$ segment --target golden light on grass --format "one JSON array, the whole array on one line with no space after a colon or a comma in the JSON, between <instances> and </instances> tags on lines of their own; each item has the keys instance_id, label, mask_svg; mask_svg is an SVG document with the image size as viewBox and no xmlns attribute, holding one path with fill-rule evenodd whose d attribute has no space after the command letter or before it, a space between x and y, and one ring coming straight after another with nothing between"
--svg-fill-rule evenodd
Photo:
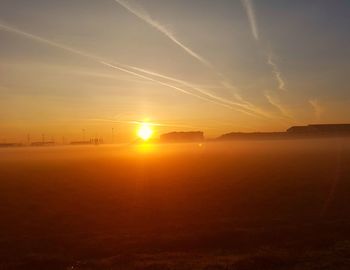
<instances>
[{"instance_id":1,"label":"golden light on grass","mask_svg":"<svg viewBox=\"0 0 350 270\"><path fill-rule=\"evenodd\" d=\"M138 130L137 134L139 138L140 138L144 141L145 141L149 140L152 136L153 135L153 131L150 124L148 123L142 123Z\"/></svg>"}]
</instances>

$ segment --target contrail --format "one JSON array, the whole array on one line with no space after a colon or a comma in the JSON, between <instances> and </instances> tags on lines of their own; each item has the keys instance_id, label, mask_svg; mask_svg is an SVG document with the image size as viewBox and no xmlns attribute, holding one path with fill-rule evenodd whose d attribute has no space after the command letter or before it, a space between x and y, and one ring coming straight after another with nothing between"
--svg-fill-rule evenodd
<instances>
[{"instance_id":1,"label":"contrail","mask_svg":"<svg viewBox=\"0 0 350 270\"><path fill-rule=\"evenodd\" d=\"M117 3L133 14L153 27L163 34L184 50L190 55L198 60L208 67L212 67L212 65L206 60L198 54L191 49L185 45L175 37L173 33L172 33L165 27L151 17L148 13L148 12L143 9L139 6L135 5L131 5L130 2L123 0L115 0L116 4Z\"/></svg>"},{"instance_id":2,"label":"contrail","mask_svg":"<svg viewBox=\"0 0 350 270\"><path fill-rule=\"evenodd\" d=\"M100 78L111 79L118 80L122 79L124 81L129 81L134 83L137 82L144 82L144 80L139 78L134 77L134 76L131 78L124 76L126 77L119 77L115 76L115 74L104 73L96 72L83 71L77 70L68 70L70 71L66 71L66 73L70 73L74 75L85 76Z\"/></svg>"},{"instance_id":3,"label":"contrail","mask_svg":"<svg viewBox=\"0 0 350 270\"><path fill-rule=\"evenodd\" d=\"M79 120L84 120L100 122L105 122L121 124L134 125L140 125L145 123L146 122L148 125L158 127L170 127L181 128L200 129L204 128L206 129L210 129L213 127L201 126L186 125L178 124L173 124L162 122L164 123L158 123L145 121L134 121L122 120L118 120L106 118L91 118L87 119L81 119Z\"/></svg>"},{"instance_id":4,"label":"contrail","mask_svg":"<svg viewBox=\"0 0 350 270\"><path fill-rule=\"evenodd\" d=\"M244 101L240 96L236 95L236 99L239 99L242 103L235 102L228 99L223 98L213 94L199 87L188 82L165 75L152 71L136 67L130 66L127 67L149 75L155 76L161 78L178 83L186 87L188 87L199 92L204 95L223 103L229 104L230 105L239 107L250 111L254 113L263 114L260 112L258 112L253 109L252 110L252 105L248 103L242 104Z\"/></svg>"},{"instance_id":5,"label":"contrail","mask_svg":"<svg viewBox=\"0 0 350 270\"><path fill-rule=\"evenodd\" d=\"M219 105L229 108L233 108L225 104L200 96L181 88L158 80L156 80L152 78L129 70L119 66L109 63L102 61L100 63L106 66L122 71L126 73L131 74L140 78L157 83L164 86L174 89L181 92L209 102Z\"/></svg>"},{"instance_id":6,"label":"contrail","mask_svg":"<svg viewBox=\"0 0 350 270\"><path fill-rule=\"evenodd\" d=\"M58 43L52 41L30 33L5 25L0 23L0 28L8 32L14 33L32 40L39 42L58 48L84 57L89 58L96 61L96 60L100 60L100 58L75 49Z\"/></svg>"},{"instance_id":7,"label":"contrail","mask_svg":"<svg viewBox=\"0 0 350 270\"><path fill-rule=\"evenodd\" d=\"M249 22L253 38L258 42L260 38L259 35L259 31L254 7L253 0L241 0L241 2L246 12ZM285 83L282 77L282 74L279 69L276 63L273 62L271 54L268 54L267 64L271 66L272 72L273 75L278 84L278 88L281 90L286 91ZM265 97L268 101L268 102L279 110L282 114L283 115L289 118L292 118L289 113L284 108L281 104L281 103L277 101L265 92Z\"/></svg>"},{"instance_id":8,"label":"contrail","mask_svg":"<svg viewBox=\"0 0 350 270\"><path fill-rule=\"evenodd\" d=\"M321 120L320 119L323 112L323 108L322 107L317 99L311 99L308 101L311 106L313 109L315 116L317 120Z\"/></svg>"},{"instance_id":9,"label":"contrail","mask_svg":"<svg viewBox=\"0 0 350 270\"><path fill-rule=\"evenodd\" d=\"M253 1L254 0L241 0L241 2L246 12L249 22L251 28L251 32L254 39L258 42L260 38L259 35L258 25L257 23ZM267 56L267 63L271 68L272 74L278 85L278 89L282 90L283 91L287 91L284 80L283 80L281 71L280 70L277 64L273 61L271 53ZM266 92L265 93L265 97L269 103L275 107L280 111L282 115L288 118L293 119L293 118L288 111L286 111L282 104Z\"/></svg>"},{"instance_id":10,"label":"contrail","mask_svg":"<svg viewBox=\"0 0 350 270\"><path fill-rule=\"evenodd\" d=\"M252 34L255 40L259 40L259 34L256 19L254 7L252 0L241 0L241 2L243 6L245 9L249 22L251 29Z\"/></svg>"},{"instance_id":11,"label":"contrail","mask_svg":"<svg viewBox=\"0 0 350 270\"><path fill-rule=\"evenodd\" d=\"M157 83L164 86L171 88L186 94L203 100L215 104L231 109L233 109L239 112L252 116L256 117L257 116L262 116L266 117L266 115L260 114L256 113L258 112L254 112L250 109L244 108L238 109L240 108L233 108L233 107L221 102L197 95L184 89L168 83L153 79L153 78L128 70L122 67L117 66L107 62L101 61L100 63L106 66L125 72L133 75L146 80Z\"/></svg>"},{"instance_id":12,"label":"contrail","mask_svg":"<svg viewBox=\"0 0 350 270\"><path fill-rule=\"evenodd\" d=\"M259 41L259 36L258 25L256 19L255 11L253 3L253 0L241 0L241 2L245 10L251 27L251 31L253 36L256 41ZM272 70L272 72L278 84L278 87L280 90L287 91L286 86L285 88L285 83L282 77L282 74L277 64L273 61L271 53L270 53L267 58L267 64L271 66Z\"/></svg>"},{"instance_id":13,"label":"contrail","mask_svg":"<svg viewBox=\"0 0 350 270\"><path fill-rule=\"evenodd\" d=\"M238 90L226 81L228 80L220 73L214 70L214 68L210 62L204 58L182 43L174 34L161 24L157 21L152 18L149 13L139 6L134 4L133 6L130 2L126 0L116 0L114 1L120 5L128 11L150 25L163 34L167 37L177 45L184 50L191 56L198 60L203 64L215 72L217 76L219 76L221 80L220 83L226 88L230 90ZM254 111L254 109L256 114L261 114L262 113L257 111L256 107L240 98L245 104L239 104L237 101L235 105L242 107L250 107L249 110Z\"/></svg>"},{"instance_id":14,"label":"contrail","mask_svg":"<svg viewBox=\"0 0 350 270\"><path fill-rule=\"evenodd\" d=\"M167 127L189 128L199 128L199 126L187 125L174 124L166 123L159 123L144 121L133 121L123 120L119 120L104 118L91 118L89 119L83 119L86 120L100 122L106 122L122 124L137 125L138 125L142 124L146 122L147 124L152 126Z\"/></svg>"},{"instance_id":15,"label":"contrail","mask_svg":"<svg viewBox=\"0 0 350 270\"><path fill-rule=\"evenodd\" d=\"M270 55L269 53L267 63L272 67L272 71L276 80L278 84L278 88L283 91L287 91L286 86L285 88L285 83L282 77L282 74L277 65L272 59L271 53Z\"/></svg>"},{"instance_id":16,"label":"contrail","mask_svg":"<svg viewBox=\"0 0 350 270\"><path fill-rule=\"evenodd\" d=\"M275 98L271 96L271 94L266 91L265 94L265 96L269 103L273 106L278 109L283 116L289 119L293 119L294 120L293 116L291 115L289 111L287 111L281 103L280 101Z\"/></svg>"},{"instance_id":17,"label":"contrail","mask_svg":"<svg viewBox=\"0 0 350 270\"><path fill-rule=\"evenodd\" d=\"M246 108L233 108L233 107L221 102L204 97L201 96L188 91L184 89L162 81L156 80L148 76L143 75L129 70L119 66L113 65L113 64L102 61L100 63L109 67L125 72L146 80L154 82L159 84L176 90L181 92L192 96L203 100L214 104L222 106L227 108L236 110L237 111L254 117L259 116L266 116L255 112L250 109Z\"/></svg>"},{"instance_id":18,"label":"contrail","mask_svg":"<svg viewBox=\"0 0 350 270\"><path fill-rule=\"evenodd\" d=\"M127 65L118 64L114 63L112 64L107 62L103 59L97 56L93 55L87 53L70 47L50 40L27 32L20 30L16 28L1 24L0 23L0 28L8 32L14 33L32 40L54 47L64 50L69 52L92 60L100 64L111 68L118 69L118 70L146 80L154 82L159 84L176 90L186 94L200 99L209 102L222 106L232 109L233 108L225 104L221 103L195 94L178 87L156 80L129 70L127 69Z\"/></svg>"},{"instance_id":19,"label":"contrail","mask_svg":"<svg viewBox=\"0 0 350 270\"><path fill-rule=\"evenodd\" d=\"M18 29L10 26L6 25L0 23L0 29L10 32L47 45L64 50L69 52L92 60L100 64L123 72L145 80L154 82L161 85L168 87L183 93L214 104L238 111L245 114L256 117L255 113L259 115L260 114L248 108L244 108L244 106L236 104L242 108L234 108L226 103L218 100L213 100L209 98L203 97L181 88L149 77L132 71L128 69L128 65L125 65L118 63L113 62L113 64L106 61L100 57L81 51L59 43L50 40L27 32Z\"/></svg>"}]
</instances>

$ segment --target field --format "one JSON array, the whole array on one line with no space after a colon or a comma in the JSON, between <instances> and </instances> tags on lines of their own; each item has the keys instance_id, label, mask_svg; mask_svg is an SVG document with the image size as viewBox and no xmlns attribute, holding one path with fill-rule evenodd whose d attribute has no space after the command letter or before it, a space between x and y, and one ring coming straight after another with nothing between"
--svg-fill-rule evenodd
<instances>
[{"instance_id":1,"label":"field","mask_svg":"<svg viewBox=\"0 0 350 270\"><path fill-rule=\"evenodd\" d=\"M242 270L255 269L350 269L350 140L344 139L315 140L215 142L199 144L122 145L104 146L49 147L0 149L0 269L208 269L233 269Z\"/></svg>"}]
</instances>

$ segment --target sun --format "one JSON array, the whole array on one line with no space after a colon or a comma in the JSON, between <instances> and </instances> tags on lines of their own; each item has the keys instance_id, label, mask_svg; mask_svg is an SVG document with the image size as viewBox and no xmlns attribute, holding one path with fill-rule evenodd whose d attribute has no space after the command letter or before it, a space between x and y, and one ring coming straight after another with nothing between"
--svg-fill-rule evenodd
<instances>
[{"instance_id":1,"label":"sun","mask_svg":"<svg viewBox=\"0 0 350 270\"><path fill-rule=\"evenodd\" d=\"M152 137L153 131L150 124L146 123L142 123L138 130L137 134L139 138L140 138L145 141L146 141Z\"/></svg>"}]
</instances>

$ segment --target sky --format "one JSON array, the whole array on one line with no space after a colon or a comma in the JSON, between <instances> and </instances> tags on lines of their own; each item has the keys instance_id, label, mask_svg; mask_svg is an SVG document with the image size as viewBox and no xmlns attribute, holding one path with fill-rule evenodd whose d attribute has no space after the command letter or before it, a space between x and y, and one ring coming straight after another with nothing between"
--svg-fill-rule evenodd
<instances>
[{"instance_id":1,"label":"sky","mask_svg":"<svg viewBox=\"0 0 350 270\"><path fill-rule=\"evenodd\" d=\"M350 67L350 38L348 27L350 23L350 2L346 0L267 0L263 1L251 0L64 0L57 1L35 0L0 0L0 141L25 141L29 133L31 140L39 140L44 135L57 141L82 139L84 129L87 137L99 136L108 141L112 141L112 128L117 141L131 141L140 122L147 121L154 124L155 135L171 131L203 130L208 138L232 131L282 131L290 126L317 123L350 123L350 93L348 83Z\"/></svg>"}]
</instances>

